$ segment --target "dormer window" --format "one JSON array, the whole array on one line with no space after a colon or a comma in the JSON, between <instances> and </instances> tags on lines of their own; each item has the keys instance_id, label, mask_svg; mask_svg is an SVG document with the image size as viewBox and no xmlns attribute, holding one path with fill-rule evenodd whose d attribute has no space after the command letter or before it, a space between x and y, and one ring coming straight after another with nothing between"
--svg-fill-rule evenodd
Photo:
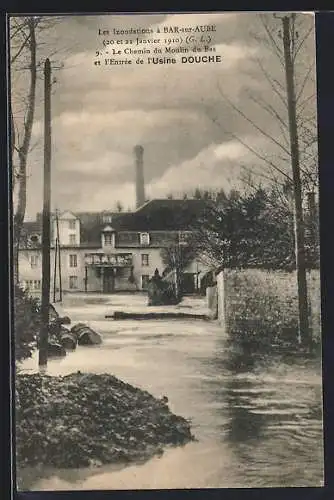
<instances>
[{"instance_id":1,"label":"dormer window","mask_svg":"<svg viewBox=\"0 0 334 500\"><path fill-rule=\"evenodd\" d=\"M105 245L110 246L112 245L113 238L113 234L111 233L105 233L104 236L104 241Z\"/></svg>"},{"instance_id":2,"label":"dormer window","mask_svg":"<svg viewBox=\"0 0 334 500\"><path fill-rule=\"evenodd\" d=\"M139 235L140 241L140 245L146 246L150 244L150 237L149 233L140 233Z\"/></svg>"},{"instance_id":3,"label":"dormer window","mask_svg":"<svg viewBox=\"0 0 334 500\"><path fill-rule=\"evenodd\" d=\"M104 215L103 218L103 223L106 223L107 224L112 222L112 215Z\"/></svg>"},{"instance_id":4,"label":"dormer window","mask_svg":"<svg viewBox=\"0 0 334 500\"><path fill-rule=\"evenodd\" d=\"M102 232L102 246L108 246L115 247L115 230L110 226L106 226Z\"/></svg>"}]
</instances>

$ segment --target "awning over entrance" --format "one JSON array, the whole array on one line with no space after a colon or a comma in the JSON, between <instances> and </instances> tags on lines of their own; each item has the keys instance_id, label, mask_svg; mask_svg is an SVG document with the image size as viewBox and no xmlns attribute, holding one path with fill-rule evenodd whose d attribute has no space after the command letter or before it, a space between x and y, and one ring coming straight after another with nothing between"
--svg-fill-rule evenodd
<instances>
[{"instance_id":1,"label":"awning over entrance","mask_svg":"<svg viewBox=\"0 0 334 500\"><path fill-rule=\"evenodd\" d=\"M99 252L101 253L91 253L85 255L85 266L104 267L127 267L132 266L132 253L127 253L107 254Z\"/></svg>"}]
</instances>

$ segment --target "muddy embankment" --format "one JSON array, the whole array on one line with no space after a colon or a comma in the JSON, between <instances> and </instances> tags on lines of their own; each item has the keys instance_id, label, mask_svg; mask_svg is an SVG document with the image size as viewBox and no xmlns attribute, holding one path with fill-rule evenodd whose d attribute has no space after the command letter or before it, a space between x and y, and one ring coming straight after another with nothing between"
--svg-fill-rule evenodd
<instances>
[{"instance_id":1,"label":"muddy embankment","mask_svg":"<svg viewBox=\"0 0 334 500\"><path fill-rule=\"evenodd\" d=\"M154 455L162 453L165 447L183 445L194 439L190 429L190 423L182 417L174 415L168 408L167 398L157 399L147 392L123 382L115 377L107 374L97 375L77 372L63 377L34 374L18 374L16 378L16 448L18 469L41 464L63 468L74 468L111 463L124 464L148 459Z\"/></svg>"}]
</instances>

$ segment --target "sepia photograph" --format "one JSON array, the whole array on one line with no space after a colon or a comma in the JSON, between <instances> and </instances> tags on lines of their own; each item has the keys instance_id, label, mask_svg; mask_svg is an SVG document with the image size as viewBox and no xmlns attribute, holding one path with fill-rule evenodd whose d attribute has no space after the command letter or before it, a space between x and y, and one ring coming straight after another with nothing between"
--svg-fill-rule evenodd
<instances>
[{"instance_id":1,"label":"sepia photograph","mask_svg":"<svg viewBox=\"0 0 334 500\"><path fill-rule=\"evenodd\" d=\"M324 473L318 147L316 70L315 13L311 12L233 12L24 15L8 15L9 156L11 167L12 216L13 339L15 372L13 385L15 479L17 491L124 490L222 488L324 487Z\"/></svg>"}]
</instances>

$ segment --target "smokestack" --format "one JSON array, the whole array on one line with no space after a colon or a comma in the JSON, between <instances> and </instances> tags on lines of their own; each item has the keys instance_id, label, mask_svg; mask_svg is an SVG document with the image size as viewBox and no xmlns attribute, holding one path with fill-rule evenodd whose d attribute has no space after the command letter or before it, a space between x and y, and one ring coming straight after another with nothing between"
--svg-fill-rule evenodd
<instances>
[{"instance_id":1,"label":"smokestack","mask_svg":"<svg viewBox=\"0 0 334 500\"><path fill-rule=\"evenodd\" d=\"M135 160L136 176L136 207L138 208L145 203L144 175L143 166L143 156L144 150L141 145L137 145L134 149Z\"/></svg>"}]
</instances>

